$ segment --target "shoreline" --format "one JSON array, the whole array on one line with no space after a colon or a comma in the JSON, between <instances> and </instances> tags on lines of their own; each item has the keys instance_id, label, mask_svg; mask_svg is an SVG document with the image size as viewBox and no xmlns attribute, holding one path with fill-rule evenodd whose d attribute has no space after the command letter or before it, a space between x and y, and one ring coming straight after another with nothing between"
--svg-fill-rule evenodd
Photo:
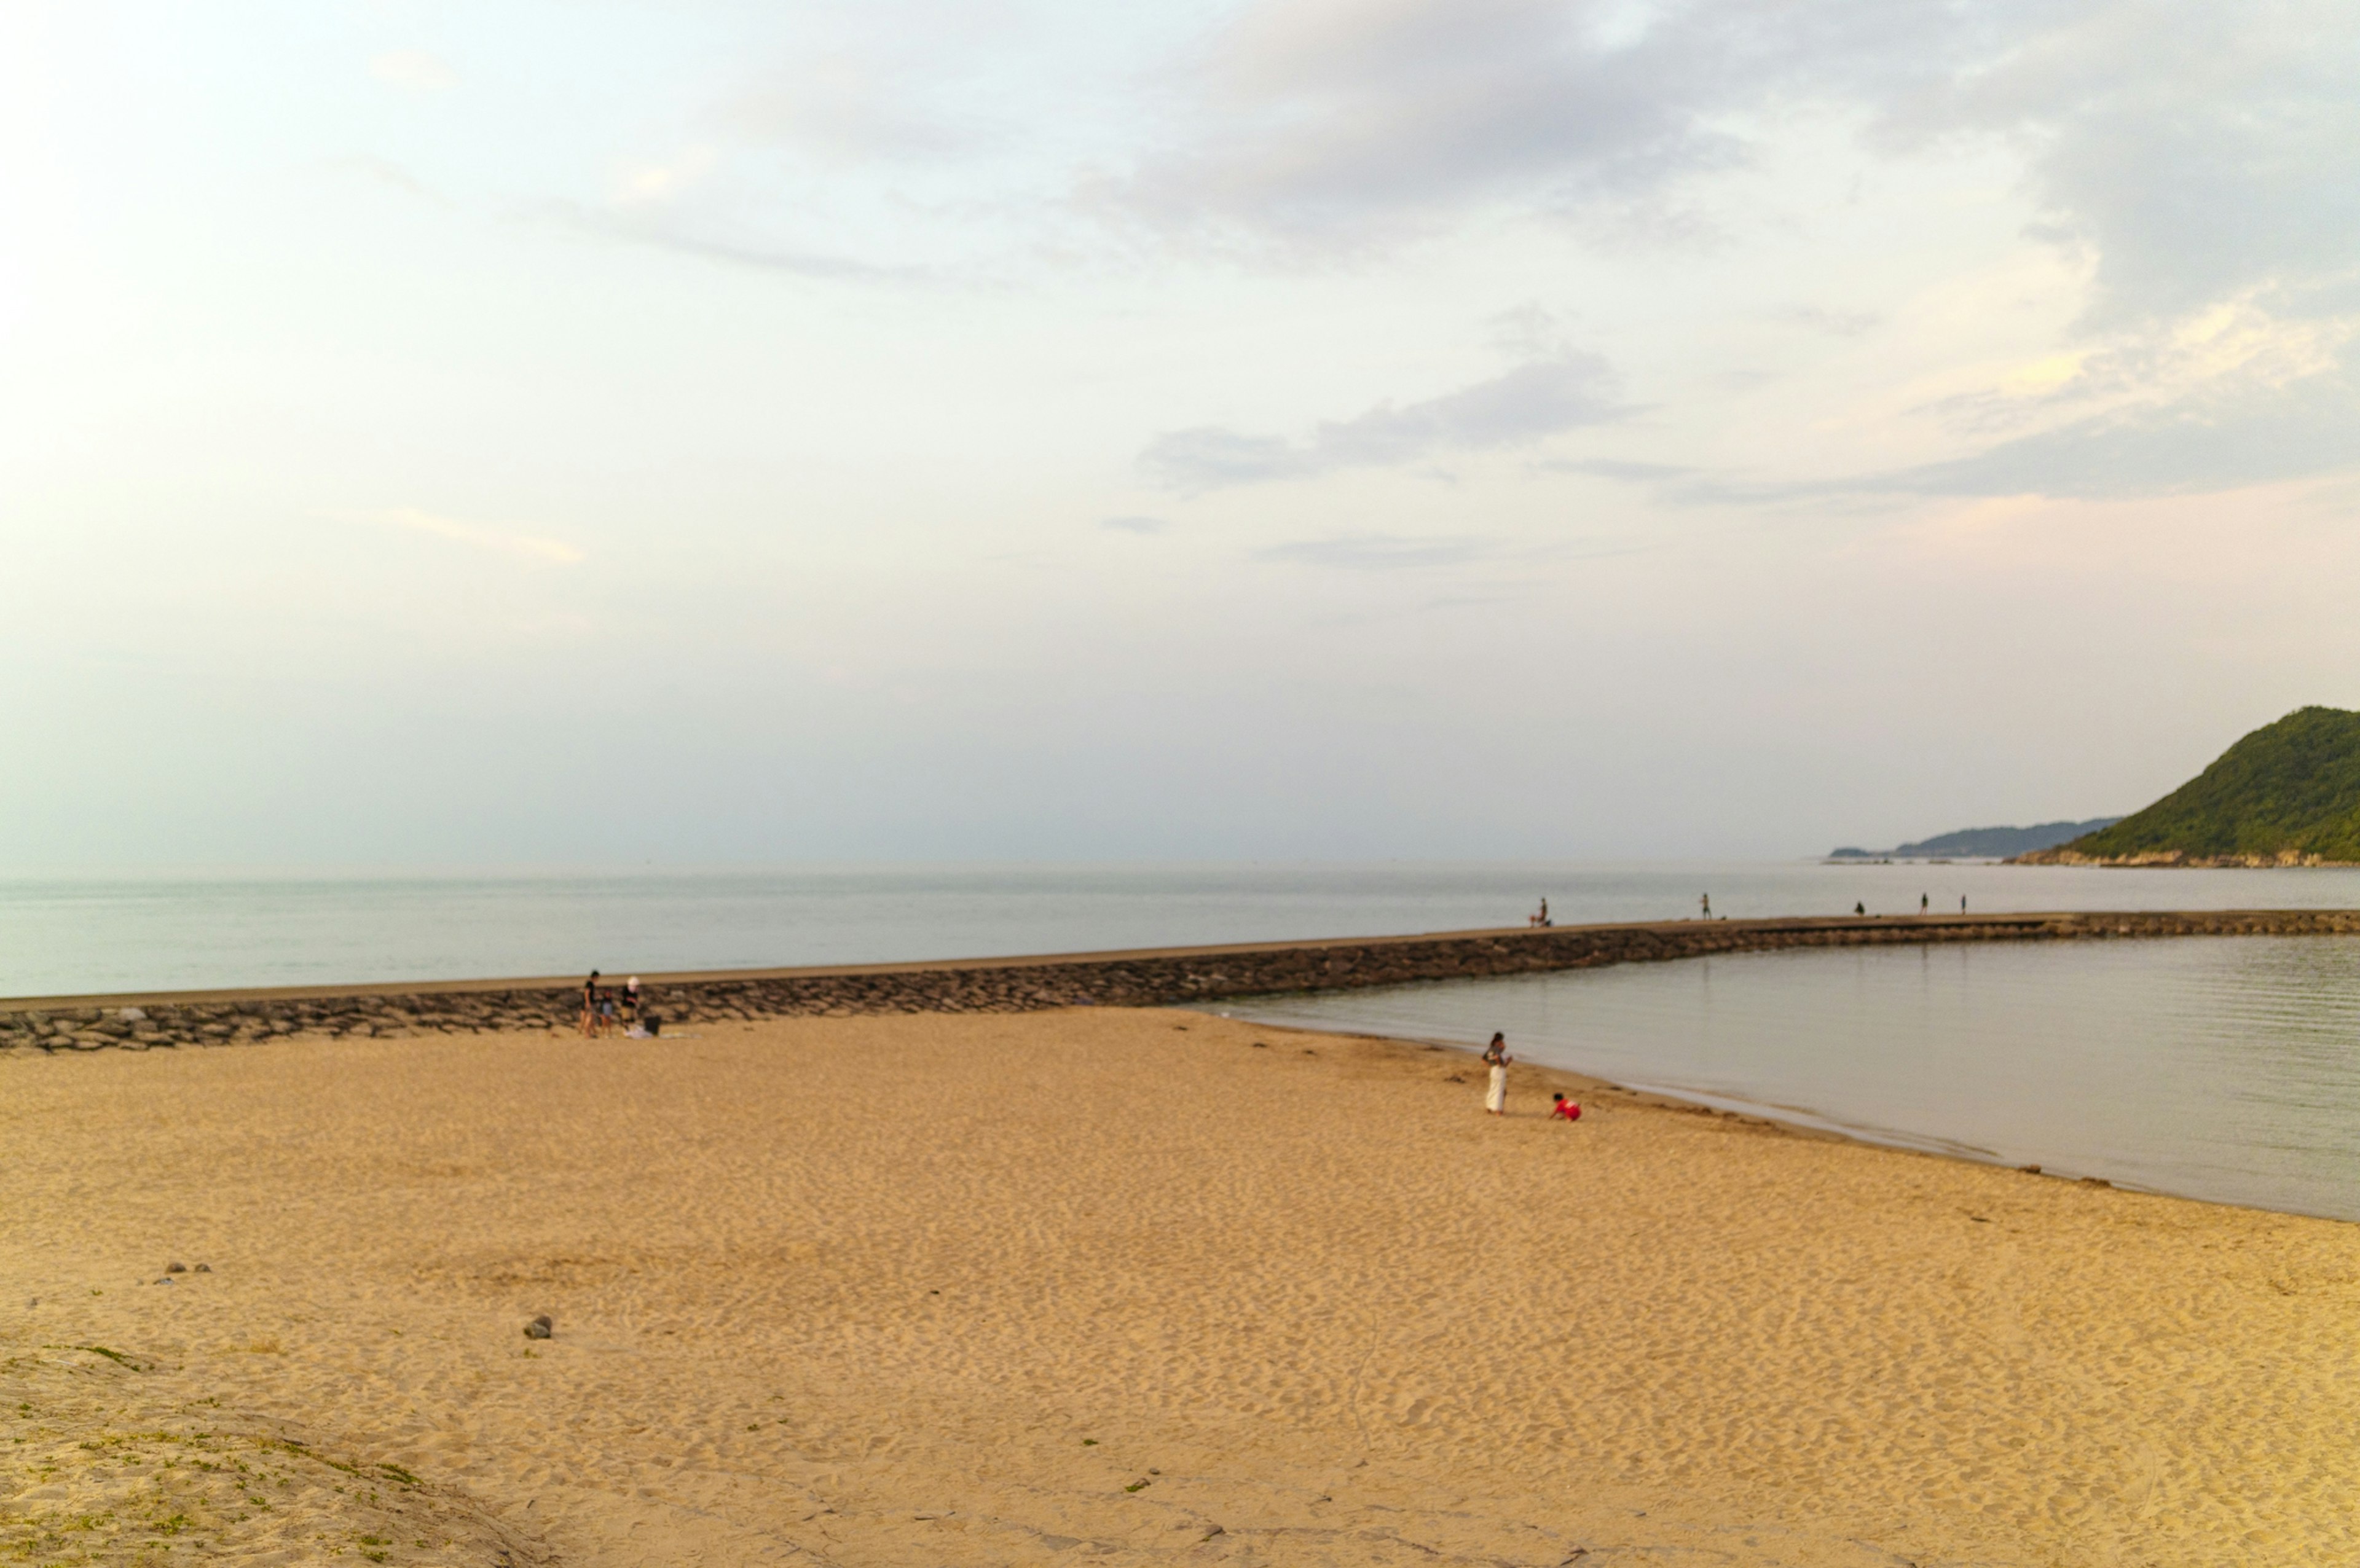
<instances>
[{"instance_id":1,"label":"shoreline","mask_svg":"<svg viewBox=\"0 0 2360 1568\"><path fill-rule=\"evenodd\" d=\"M2331 1225L2360 1226L2360 1220L2180 1192L2126 1181L2074 1173L2060 1166L2015 1163L1993 1151L1903 1129L1875 1129L1841 1122L1798 1107L1770 1105L1736 1097L1664 1086L1624 1083L1578 1069L1519 1059L1511 1071L1541 1079L1534 1093L1543 1094L1563 1088L1574 1098L1612 1094L1621 1103L1677 1114L1704 1115L1794 1138L1847 1145L1990 1171L2011 1172L2086 1187L2256 1214L2289 1217ZM1199 1015L1275 1032L1448 1052L1480 1061L1480 1048L1469 1042L1423 1036L1378 1034L1360 1029L1311 1028L1302 1024L1260 1020L1226 1013L1206 1012Z\"/></svg>"}]
</instances>

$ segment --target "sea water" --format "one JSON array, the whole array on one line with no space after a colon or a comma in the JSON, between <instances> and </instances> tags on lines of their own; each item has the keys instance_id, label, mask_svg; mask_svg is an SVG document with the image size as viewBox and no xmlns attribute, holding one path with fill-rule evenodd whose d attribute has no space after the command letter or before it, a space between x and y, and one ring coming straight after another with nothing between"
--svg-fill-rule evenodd
<instances>
[{"instance_id":1,"label":"sea water","mask_svg":"<svg viewBox=\"0 0 2360 1568\"><path fill-rule=\"evenodd\" d=\"M1707 894L1716 916L1915 914L1922 896L1935 912L2043 909L2350 907L2360 903L2360 872L2106 870L1968 864L1666 863L1633 865L1389 862L1285 864L848 866L758 869L436 874L210 874L0 878L0 996L319 984L866 963L1518 927L1544 896L1557 924L1694 918Z\"/></svg>"},{"instance_id":2,"label":"sea water","mask_svg":"<svg viewBox=\"0 0 2360 1568\"><path fill-rule=\"evenodd\" d=\"M2360 938L2322 936L2085 941L1768 952L1524 976L1243 1000L1219 1009L1262 1021L1475 1045L1503 1030L1515 1056L1717 1105L1746 1108L1879 1141L2203 1199L2360 1221Z\"/></svg>"}]
</instances>

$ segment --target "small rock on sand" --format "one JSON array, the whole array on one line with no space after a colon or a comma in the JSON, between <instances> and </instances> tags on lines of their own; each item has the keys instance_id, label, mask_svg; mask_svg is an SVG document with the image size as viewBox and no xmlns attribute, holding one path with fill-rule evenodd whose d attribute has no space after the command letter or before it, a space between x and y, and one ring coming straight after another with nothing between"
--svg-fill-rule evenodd
<instances>
[{"instance_id":1,"label":"small rock on sand","mask_svg":"<svg viewBox=\"0 0 2360 1568\"><path fill-rule=\"evenodd\" d=\"M176 1260L168 1263L164 1271L168 1274L176 1274L187 1272L186 1266Z\"/></svg>"},{"instance_id":2,"label":"small rock on sand","mask_svg":"<svg viewBox=\"0 0 2360 1568\"><path fill-rule=\"evenodd\" d=\"M198 1273L212 1273L209 1264L201 1261L198 1265L194 1266L193 1272Z\"/></svg>"},{"instance_id":3,"label":"small rock on sand","mask_svg":"<svg viewBox=\"0 0 2360 1568\"><path fill-rule=\"evenodd\" d=\"M543 1314L536 1317L524 1326L523 1333L528 1339L545 1340L552 1337L553 1323L549 1315Z\"/></svg>"}]
</instances>

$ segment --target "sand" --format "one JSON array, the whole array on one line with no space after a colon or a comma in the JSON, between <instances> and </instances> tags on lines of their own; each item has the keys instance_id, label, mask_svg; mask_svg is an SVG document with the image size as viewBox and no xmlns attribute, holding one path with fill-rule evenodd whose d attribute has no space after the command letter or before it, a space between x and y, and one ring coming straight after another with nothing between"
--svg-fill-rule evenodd
<instances>
[{"instance_id":1,"label":"sand","mask_svg":"<svg viewBox=\"0 0 2360 1568\"><path fill-rule=\"evenodd\" d=\"M1469 1057L1168 1012L1101 1009L1021 1016L816 1019L717 1028L663 1042L451 1036L0 1060L0 1563L1121 1564L2304 1564L2360 1560L2360 1227L2164 1199L1829 1140L1597 1092L1578 1127L1544 1121L1550 1075L1518 1068L1508 1118L1486 1118Z\"/></svg>"}]
</instances>

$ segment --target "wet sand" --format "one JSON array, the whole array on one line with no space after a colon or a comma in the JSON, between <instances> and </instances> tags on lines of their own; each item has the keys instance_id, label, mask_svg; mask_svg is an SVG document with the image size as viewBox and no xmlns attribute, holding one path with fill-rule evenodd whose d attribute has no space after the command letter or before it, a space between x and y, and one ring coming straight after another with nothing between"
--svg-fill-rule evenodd
<instances>
[{"instance_id":1,"label":"wet sand","mask_svg":"<svg viewBox=\"0 0 2360 1568\"><path fill-rule=\"evenodd\" d=\"M1835 1141L1590 1089L1578 1127L1543 1119L1553 1075L1517 1070L1508 1119L1483 1116L1469 1057L1153 1010L856 1018L704 1027L693 1040L590 1042L537 1035L282 1040L228 1049L0 1058L0 1560L574 1563L1875 1564L2340 1563L2360 1556L2360 1227L2146 1196Z\"/></svg>"}]
</instances>

